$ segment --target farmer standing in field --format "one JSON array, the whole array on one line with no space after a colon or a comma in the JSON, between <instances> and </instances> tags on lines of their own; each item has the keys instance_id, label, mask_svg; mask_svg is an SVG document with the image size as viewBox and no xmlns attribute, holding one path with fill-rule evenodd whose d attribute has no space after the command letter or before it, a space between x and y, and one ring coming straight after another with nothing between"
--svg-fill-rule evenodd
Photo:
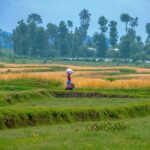
<instances>
[{"instance_id":1,"label":"farmer standing in field","mask_svg":"<svg viewBox=\"0 0 150 150\"><path fill-rule=\"evenodd\" d=\"M73 90L74 86L71 82L71 75L74 71L72 69L68 69L66 70L67 76L67 83L66 90Z\"/></svg>"}]
</instances>

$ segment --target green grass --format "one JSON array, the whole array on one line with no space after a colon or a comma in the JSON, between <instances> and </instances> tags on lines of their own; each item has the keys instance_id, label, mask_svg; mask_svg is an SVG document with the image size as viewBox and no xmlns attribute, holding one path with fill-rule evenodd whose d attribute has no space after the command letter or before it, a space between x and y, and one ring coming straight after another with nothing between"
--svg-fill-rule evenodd
<instances>
[{"instance_id":1,"label":"green grass","mask_svg":"<svg viewBox=\"0 0 150 150\"><path fill-rule=\"evenodd\" d=\"M52 97L53 97L51 93L51 92L43 90L38 90L39 89L35 90L22 91L6 92L6 91L1 94L0 95L0 106L11 105L24 102L36 101L41 100L46 100L51 98Z\"/></svg>"},{"instance_id":2,"label":"green grass","mask_svg":"<svg viewBox=\"0 0 150 150\"><path fill-rule=\"evenodd\" d=\"M114 77L110 77L108 78L104 77L103 79L104 79L111 82L118 80L125 80L134 79L134 77L130 77L122 76L118 78Z\"/></svg>"},{"instance_id":3,"label":"green grass","mask_svg":"<svg viewBox=\"0 0 150 150\"><path fill-rule=\"evenodd\" d=\"M72 92L64 91L63 87L59 82L51 81L36 79L19 79L15 80L5 81L0 81L0 92L1 90L0 99L0 128L11 127L17 127L47 123L53 123L70 122L82 120L83 121L104 119L105 118L118 118L122 117L126 118L134 116L138 116L142 114L149 114L149 98L150 96L149 89L125 89L127 90L119 89L77 89Z\"/></svg>"},{"instance_id":4,"label":"green grass","mask_svg":"<svg viewBox=\"0 0 150 150\"><path fill-rule=\"evenodd\" d=\"M108 75L112 76L115 75L119 75L132 74L137 74L136 70L126 68L122 68L118 69L113 69L119 72L113 72L115 71L102 73L104 75Z\"/></svg>"},{"instance_id":5,"label":"green grass","mask_svg":"<svg viewBox=\"0 0 150 150\"><path fill-rule=\"evenodd\" d=\"M91 100L95 101L97 97L97 101L100 97L102 101L102 99L107 98L108 102L110 98L119 99L119 97L122 101L124 100L131 99L131 98L136 101L137 99L137 102L139 98L141 99L150 98L150 94L149 89L75 89L75 90L71 92L65 91L61 84L59 82L55 82L42 80L30 79L27 80L23 79L19 79L21 80L4 81L0 81L0 106L11 105L19 103L27 102L27 103L40 101L38 100L45 101L47 104L47 100L52 101L58 100L60 97L63 103L63 100L66 101L66 99L70 100L70 98L75 100L76 99L81 98L81 103L85 101L86 102L90 102L90 98L92 98ZM69 101L64 103L66 106L68 102L71 102ZM79 102L80 103L78 100L77 103ZM92 106L92 101L91 104Z\"/></svg>"},{"instance_id":6,"label":"green grass","mask_svg":"<svg viewBox=\"0 0 150 150\"><path fill-rule=\"evenodd\" d=\"M0 129L7 128L21 127L26 126L42 124L46 124L48 123L53 124L70 122L87 121L105 120L129 118L137 117L141 116L150 115L150 101L146 101L148 102L137 102L129 104L124 105L108 106L96 106L90 107L92 106L86 107L84 106L68 108L64 107L59 108L51 108L47 106L43 107L42 106L36 107L29 107L31 108L25 107L24 108L20 107L16 108L16 107L9 108L5 107L0 108Z\"/></svg>"},{"instance_id":7,"label":"green grass","mask_svg":"<svg viewBox=\"0 0 150 150\"><path fill-rule=\"evenodd\" d=\"M47 80L35 79L16 79L8 81L2 80L0 80L0 91L8 91L6 92L11 91L21 91L26 90L41 89L53 89L57 87L62 87L61 83L59 82Z\"/></svg>"},{"instance_id":8,"label":"green grass","mask_svg":"<svg viewBox=\"0 0 150 150\"><path fill-rule=\"evenodd\" d=\"M59 82L36 79L16 79L18 80L4 81L0 81L0 150L30 150L34 149L39 150L68 150L72 149L77 150L97 150L101 149L104 150L108 149L113 150L132 150L136 149L141 150L146 150L150 148L149 140L150 141L149 133L150 127L150 89L76 89L72 92L65 91Z\"/></svg>"},{"instance_id":9,"label":"green grass","mask_svg":"<svg viewBox=\"0 0 150 150\"><path fill-rule=\"evenodd\" d=\"M91 98L93 99L87 98L57 98L51 97L53 98L38 100L31 100L26 102L25 100L21 103L19 103L19 102L13 105L6 105L5 109L6 108L29 108L40 107L57 108L73 108L88 107L103 106L101 107L110 106L115 106L120 105L133 104L137 102L141 102L148 101L150 102L150 99L140 98L125 98L127 99L121 98Z\"/></svg>"},{"instance_id":10,"label":"green grass","mask_svg":"<svg viewBox=\"0 0 150 150\"><path fill-rule=\"evenodd\" d=\"M120 68L122 69L118 69L121 73L126 74L132 74L136 73L136 70L125 68Z\"/></svg>"},{"instance_id":11,"label":"green grass","mask_svg":"<svg viewBox=\"0 0 150 150\"><path fill-rule=\"evenodd\" d=\"M149 98L150 98L150 94L148 89L138 90L120 90L116 89L112 90L103 90L97 89L95 92L93 89L93 91L83 89L79 91L76 90L72 92L65 91L61 89L62 90L56 90L52 89L52 90L43 89L29 90L29 89L25 91L12 91L14 92L9 91L5 91L1 92L0 97L0 106L11 105L19 103L27 102L25 103L36 102L41 101L47 103L47 99L49 103L50 102L53 101L58 100L58 103L60 103L59 100L60 99L62 103L64 100L66 106L67 104L65 101L73 103L72 102L80 103L80 101L73 101L74 100L81 100L82 103L83 101L83 104L86 104L86 102L89 102L90 106L96 100L101 100L105 99L109 101L110 103L111 99L118 100L120 99L122 102L127 101L131 99L133 101L143 100ZM73 100L72 101L68 101L71 100Z\"/></svg>"},{"instance_id":12,"label":"green grass","mask_svg":"<svg viewBox=\"0 0 150 150\"><path fill-rule=\"evenodd\" d=\"M142 88L132 89L108 89L92 88L83 88L81 89L75 89L75 91L86 92L96 92L108 95L126 95L135 97L144 98L150 98L150 88L147 88L143 89L145 88L140 89Z\"/></svg>"},{"instance_id":13,"label":"green grass","mask_svg":"<svg viewBox=\"0 0 150 150\"><path fill-rule=\"evenodd\" d=\"M1 64L0 63L0 68L5 68L5 65Z\"/></svg>"},{"instance_id":14,"label":"green grass","mask_svg":"<svg viewBox=\"0 0 150 150\"><path fill-rule=\"evenodd\" d=\"M59 82L46 80L36 79L16 79L8 81L0 80L0 106L3 105L13 104L16 103L26 101L36 100L41 99L45 100L46 99L52 97L52 96L49 90L63 89L62 84Z\"/></svg>"},{"instance_id":15,"label":"green grass","mask_svg":"<svg viewBox=\"0 0 150 150\"><path fill-rule=\"evenodd\" d=\"M52 96L55 100L59 98L64 98L62 97L71 98L99 98L126 98L150 98L150 94L149 89L95 89L75 89L75 90L71 92L65 91L63 86L59 83L60 82L37 79L14 79L16 80L4 81L0 80L0 106L9 105L15 104L23 102L30 102L42 100L47 102L47 99L51 101ZM81 99L82 102L85 99ZM88 102L88 99L85 100ZM67 103L64 104L67 105ZM56 98L53 97L58 97Z\"/></svg>"},{"instance_id":16,"label":"green grass","mask_svg":"<svg viewBox=\"0 0 150 150\"><path fill-rule=\"evenodd\" d=\"M146 117L142 118L138 118L134 119L117 121L105 122L96 122L78 123L58 125L52 125L32 127L25 128L19 129L6 130L0 131L0 149L3 150L34 150L32 149L39 150L73 150L100 150L98 149L105 150L136 150L134 149L141 150L148 150L150 147L150 138L149 134L150 126L150 117ZM105 124L105 128L107 126L108 129L102 128L103 124ZM120 127L117 127L119 123ZM99 127L97 130L97 126Z\"/></svg>"}]
</instances>

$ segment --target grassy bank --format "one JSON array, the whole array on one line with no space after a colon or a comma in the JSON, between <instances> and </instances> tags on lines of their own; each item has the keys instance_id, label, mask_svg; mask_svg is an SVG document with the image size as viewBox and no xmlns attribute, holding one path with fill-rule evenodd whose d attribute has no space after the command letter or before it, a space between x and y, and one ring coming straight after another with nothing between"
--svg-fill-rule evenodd
<instances>
[{"instance_id":1,"label":"grassy bank","mask_svg":"<svg viewBox=\"0 0 150 150\"><path fill-rule=\"evenodd\" d=\"M99 89L95 90L95 91L91 89L86 89L76 90L72 92L64 91L64 89L58 90L54 90L50 88L49 90L45 89L40 89L17 91L5 91L1 92L0 97L0 106L13 105L18 103L22 103L27 102L25 103L36 102L42 100L43 102L49 100L49 101L56 100L64 98L65 99L69 99L69 101L72 99L76 98L81 101L86 98L86 100L90 100L89 98L93 98L91 100L97 98L102 99L106 98L111 100L112 98L116 99L120 99L122 101L127 101L127 99L133 99L133 101L138 101L139 97L140 99L142 98L143 100L150 97L149 89L128 90L110 89L104 89L106 90Z\"/></svg>"},{"instance_id":2,"label":"grassy bank","mask_svg":"<svg viewBox=\"0 0 150 150\"><path fill-rule=\"evenodd\" d=\"M150 114L150 103L149 101L147 102L139 102L132 104L112 106L102 107L95 106L91 107L87 107L67 108L54 108L44 107L24 108L0 108L0 127L1 129L6 128L10 128L28 126L33 125L44 124L48 123L53 124L70 122L91 121L113 119L117 119L130 118L148 115Z\"/></svg>"}]
</instances>

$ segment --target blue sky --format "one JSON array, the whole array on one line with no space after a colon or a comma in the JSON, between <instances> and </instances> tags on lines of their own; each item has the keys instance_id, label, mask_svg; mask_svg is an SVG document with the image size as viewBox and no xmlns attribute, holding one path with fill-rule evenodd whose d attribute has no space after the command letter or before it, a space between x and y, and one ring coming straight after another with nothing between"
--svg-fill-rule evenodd
<instances>
[{"instance_id":1,"label":"blue sky","mask_svg":"<svg viewBox=\"0 0 150 150\"><path fill-rule=\"evenodd\" d=\"M139 17L139 26L137 29L137 33L142 36L145 41L146 35L145 28L145 24L150 21L150 0L0 0L0 28L7 31L12 31L12 29L16 27L18 21L22 19L26 19L28 15L29 14L33 12L40 14L43 19L43 25L46 26L46 24L50 22L58 24L60 20L64 20L66 21L69 19L73 21L75 26L79 26L79 17L78 15L80 11L84 8L88 9L92 15L91 18L91 25L89 30L89 34L91 35L95 32L98 31L98 26L97 21L99 17L100 16L104 15L109 20L114 20L118 21L118 25L119 35L125 34L124 33L124 24L120 22L120 14L124 12L128 12L131 16L135 17Z\"/></svg>"}]
</instances>

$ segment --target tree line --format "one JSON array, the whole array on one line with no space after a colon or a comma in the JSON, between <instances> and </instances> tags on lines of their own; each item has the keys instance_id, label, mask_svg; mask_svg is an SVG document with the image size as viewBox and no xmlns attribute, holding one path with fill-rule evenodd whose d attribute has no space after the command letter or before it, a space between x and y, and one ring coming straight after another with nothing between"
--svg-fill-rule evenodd
<instances>
[{"instance_id":1,"label":"tree line","mask_svg":"<svg viewBox=\"0 0 150 150\"><path fill-rule=\"evenodd\" d=\"M127 34L121 36L119 40L119 36L118 38L117 22L113 20L109 21L107 19L105 16L100 16L98 20L99 32L94 33L91 37L88 34L88 30L90 25L91 19L91 15L88 10L84 9L79 13L80 23L79 27L74 27L73 23L70 19L66 22L62 21L57 25L53 23L48 23L46 28L42 27L41 25L43 21L40 15L35 13L30 14L27 18L26 21L22 20L19 21L17 27L13 31L13 36L12 34L13 42L13 48L16 55L22 56L35 57L39 58L54 57L92 57L107 58L105 57L114 58L132 58L136 60L141 59L150 59L150 22L145 25L147 36L147 40L143 43L141 36L136 34L136 29L139 23L138 17L132 17L126 13L121 14L120 19L125 25L125 33ZM109 33L109 37L105 36L108 31Z\"/></svg>"}]
</instances>

